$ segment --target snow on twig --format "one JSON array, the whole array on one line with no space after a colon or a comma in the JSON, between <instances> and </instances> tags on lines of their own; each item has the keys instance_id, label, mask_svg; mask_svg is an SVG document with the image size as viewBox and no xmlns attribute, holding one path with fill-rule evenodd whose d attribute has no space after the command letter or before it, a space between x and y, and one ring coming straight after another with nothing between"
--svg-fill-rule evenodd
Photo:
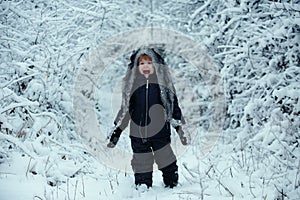
<instances>
[{"instance_id":1,"label":"snow on twig","mask_svg":"<svg viewBox=\"0 0 300 200\"><path fill-rule=\"evenodd\" d=\"M5 134L1 132L0 133L0 140L6 140L14 144L19 148L25 153L32 158L36 158L37 156L24 145L23 142L20 141L16 138L10 135Z\"/></svg>"},{"instance_id":2,"label":"snow on twig","mask_svg":"<svg viewBox=\"0 0 300 200\"><path fill-rule=\"evenodd\" d=\"M1 114L9 110L19 107L34 106L39 106L39 103L37 102L33 102L29 101L27 102L15 103L11 103L11 104L4 108L0 109L0 112Z\"/></svg>"},{"instance_id":3,"label":"snow on twig","mask_svg":"<svg viewBox=\"0 0 300 200\"><path fill-rule=\"evenodd\" d=\"M205 11L205 8L209 6L212 1L213 0L210 0L206 1L204 5L195 10L190 17L191 18L190 21L192 21L198 14L199 16L199 13L203 11L204 9Z\"/></svg>"}]
</instances>

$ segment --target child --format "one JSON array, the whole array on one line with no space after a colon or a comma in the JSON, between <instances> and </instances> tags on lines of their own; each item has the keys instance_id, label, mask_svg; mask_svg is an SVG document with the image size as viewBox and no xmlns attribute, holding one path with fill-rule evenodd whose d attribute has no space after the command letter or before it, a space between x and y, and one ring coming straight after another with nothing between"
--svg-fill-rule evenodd
<instances>
[{"instance_id":1,"label":"child","mask_svg":"<svg viewBox=\"0 0 300 200\"><path fill-rule=\"evenodd\" d=\"M130 120L130 133L131 145L133 152L133 157L131 163L134 173L136 187L144 183L148 188L152 186L152 176L154 160L158 166L158 169L162 171L163 179L165 186L172 188L178 184L178 167L176 163L176 158L170 146L171 141L170 136L171 132L170 125L174 127L179 135L183 145L187 145L187 140L182 130L181 125L185 123L183 119L181 110L178 105L178 101L175 92L170 76L162 58L153 48L141 48L132 54L130 64L124 79L123 86L122 103L121 108L114 122L115 128L111 136L107 146L111 148L115 147L119 139L121 133L127 126Z\"/></svg>"}]
</instances>

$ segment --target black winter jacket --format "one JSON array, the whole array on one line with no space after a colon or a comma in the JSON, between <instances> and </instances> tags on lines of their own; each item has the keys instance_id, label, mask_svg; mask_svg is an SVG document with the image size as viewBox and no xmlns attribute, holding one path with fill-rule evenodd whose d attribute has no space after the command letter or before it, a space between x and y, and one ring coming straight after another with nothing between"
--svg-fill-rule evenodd
<instances>
[{"instance_id":1,"label":"black winter jacket","mask_svg":"<svg viewBox=\"0 0 300 200\"><path fill-rule=\"evenodd\" d=\"M131 93L130 103L129 107L129 111L124 118L119 128L123 130L128 126L130 120L130 137L140 138L155 139L160 138L169 137L171 132L170 127L170 123L166 121L166 115L164 107L161 99L160 88L161 87L157 82L157 78L155 74L150 75L147 80L142 74L138 74L134 83L133 91ZM178 105L178 101L175 95L174 102L174 106L172 115L173 119L178 120L182 120L182 115L181 110ZM116 119L118 119L121 111L120 110Z\"/></svg>"}]
</instances>

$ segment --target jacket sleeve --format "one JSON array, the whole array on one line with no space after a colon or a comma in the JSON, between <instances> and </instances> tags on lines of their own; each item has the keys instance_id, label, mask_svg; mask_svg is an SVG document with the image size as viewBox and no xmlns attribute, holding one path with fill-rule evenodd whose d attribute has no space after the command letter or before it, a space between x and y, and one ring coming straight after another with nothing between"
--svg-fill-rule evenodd
<instances>
[{"instance_id":1,"label":"jacket sleeve","mask_svg":"<svg viewBox=\"0 0 300 200\"><path fill-rule=\"evenodd\" d=\"M173 118L171 122L171 124L173 127L177 127L185 124L185 121L183 117L182 112L178 104L178 99L176 95L174 95L173 109L172 118Z\"/></svg>"},{"instance_id":2,"label":"jacket sleeve","mask_svg":"<svg viewBox=\"0 0 300 200\"><path fill-rule=\"evenodd\" d=\"M128 111L126 113L124 117L122 117L123 113L123 109L120 109L114 121L114 125L117 126L123 131L128 125L130 119L130 115Z\"/></svg>"}]
</instances>

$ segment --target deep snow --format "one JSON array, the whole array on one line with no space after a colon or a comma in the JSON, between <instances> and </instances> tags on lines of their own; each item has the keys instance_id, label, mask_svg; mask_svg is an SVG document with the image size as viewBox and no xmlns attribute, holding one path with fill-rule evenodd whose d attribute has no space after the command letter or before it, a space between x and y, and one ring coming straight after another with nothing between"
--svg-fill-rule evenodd
<instances>
[{"instance_id":1,"label":"deep snow","mask_svg":"<svg viewBox=\"0 0 300 200\"><path fill-rule=\"evenodd\" d=\"M299 146L300 120L298 116L300 111L299 24L300 12L299 1L252 1L246 0L210 1L130 1L98 0L76 1L46 1L41 0L23 1L0 1L0 41L0 177L0 199L44 200L61 199L71 200L84 199L199 199L209 200L224 199L257 199L270 200L289 199L293 200L300 199L300 155ZM115 168L108 165L88 147L86 140L80 136L74 117L73 97L74 93L74 83L79 71L83 68L90 52L118 33L144 27L155 27L176 30L195 40L197 44L206 48L208 56L212 57L218 68L218 73L221 77L226 103L226 117L223 130L213 135L208 134L212 103L211 88L207 85L205 74L201 74L189 61L171 52L166 53L166 60L172 73L182 109L189 122L185 128L186 132L191 134L191 144L185 149L179 142L175 132L172 136L174 149L178 151L179 177L179 186L173 189L164 188L160 171L154 171L154 186L148 191L134 189L132 170L127 166ZM99 135L100 147L104 147L113 124L113 119L120 105L120 81L124 74L130 51L106 67L94 90L95 96L85 93L89 97L93 97L94 109L98 120L96 124L105 135ZM127 129L118 143L117 150L127 155L131 153ZM123 156L114 154L114 150L103 148L103 153L118 158Z\"/></svg>"}]
</instances>

